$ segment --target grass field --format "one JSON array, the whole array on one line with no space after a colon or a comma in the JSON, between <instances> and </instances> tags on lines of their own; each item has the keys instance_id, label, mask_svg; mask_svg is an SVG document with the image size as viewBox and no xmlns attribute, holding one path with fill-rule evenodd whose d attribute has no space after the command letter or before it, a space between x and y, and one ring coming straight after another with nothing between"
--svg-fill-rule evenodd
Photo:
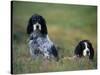
<instances>
[{"instance_id":1,"label":"grass field","mask_svg":"<svg viewBox=\"0 0 100 75\"><path fill-rule=\"evenodd\" d=\"M12 28L13 26L12 32L13 32L12 36L13 40L13 45L12 43L13 49L12 48L13 54L13 73L30 73L47 72L64 71L83 70L93 69L97 69L97 7L95 6L86 6L76 5L58 4L51 4L47 3L46 5L45 3L23 2L19 1L21 2L14 1L12 5L13 8L12 13ZM41 15L45 18L47 23L48 31L49 36L54 43L62 49L59 50L59 54L64 56L66 59L62 59L62 58L57 62L53 61L49 62L50 61L36 60L37 61L32 60L32 58L29 52L27 38L28 40L28 35L26 34L26 30L29 18L35 13L37 13ZM74 53L73 53L76 46L80 40L84 40L82 39L87 39L91 41L92 42L95 53L93 62L90 62L87 58L75 59L70 60L66 57L73 56Z\"/></svg>"}]
</instances>

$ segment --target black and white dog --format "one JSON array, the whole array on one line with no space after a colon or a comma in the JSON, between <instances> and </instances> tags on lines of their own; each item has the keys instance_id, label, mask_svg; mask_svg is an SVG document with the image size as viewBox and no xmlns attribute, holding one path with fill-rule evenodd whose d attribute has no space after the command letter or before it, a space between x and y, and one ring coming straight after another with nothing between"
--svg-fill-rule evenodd
<instances>
[{"instance_id":1,"label":"black and white dog","mask_svg":"<svg viewBox=\"0 0 100 75\"><path fill-rule=\"evenodd\" d=\"M94 56L94 50L90 41L88 40L84 40L80 41L78 45L76 47L74 52L75 54L75 56L80 57L85 56L89 56L89 59L92 60Z\"/></svg>"},{"instance_id":2,"label":"black and white dog","mask_svg":"<svg viewBox=\"0 0 100 75\"><path fill-rule=\"evenodd\" d=\"M57 59L58 61L58 52L53 42L49 39L48 34L46 23L44 18L41 16L37 14L36 14L32 15L32 16L29 20L27 28L27 34L29 34L29 41L28 45L29 43L30 52L33 58L35 58L40 55L44 57L42 58L51 59L53 57Z\"/></svg>"}]
</instances>

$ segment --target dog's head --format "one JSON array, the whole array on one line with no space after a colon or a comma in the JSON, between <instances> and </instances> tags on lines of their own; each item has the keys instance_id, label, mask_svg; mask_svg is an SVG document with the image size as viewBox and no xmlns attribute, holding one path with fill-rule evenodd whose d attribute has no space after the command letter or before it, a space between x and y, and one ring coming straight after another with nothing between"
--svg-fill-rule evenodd
<instances>
[{"instance_id":1,"label":"dog's head","mask_svg":"<svg viewBox=\"0 0 100 75\"><path fill-rule=\"evenodd\" d=\"M84 40L80 41L75 50L75 54L80 56L84 55L82 56L89 56L90 59L93 59L94 54L94 50L90 41L88 40Z\"/></svg>"},{"instance_id":2,"label":"dog's head","mask_svg":"<svg viewBox=\"0 0 100 75\"><path fill-rule=\"evenodd\" d=\"M27 28L27 34L31 34L33 32L37 30L42 34L47 34L47 29L45 19L41 16L37 14L36 14L32 15L32 16L29 20Z\"/></svg>"}]
</instances>

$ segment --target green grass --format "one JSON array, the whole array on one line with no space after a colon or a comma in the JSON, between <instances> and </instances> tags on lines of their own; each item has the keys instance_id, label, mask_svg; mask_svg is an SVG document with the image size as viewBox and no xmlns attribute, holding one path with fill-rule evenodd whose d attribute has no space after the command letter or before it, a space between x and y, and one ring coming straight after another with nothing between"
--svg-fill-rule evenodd
<instances>
[{"instance_id":1,"label":"green grass","mask_svg":"<svg viewBox=\"0 0 100 75\"><path fill-rule=\"evenodd\" d=\"M13 25L12 24L13 28L13 72L16 73L31 73L46 72L65 71L81 70L96 69L97 67L97 7L95 6L84 6L76 5L58 4L41 3L27 2L22 2L14 1L12 5L13 9L12 13L13 17L13 21L12 19ZM66 58L64 59L60 59L59 62L51 61L44 61L40 59L35 60L37 61L32 60L32 58L29 52L28 44L27 39L28 39L28 35L26 34L26 30L29 18L35 13L37 13L43 16L46 20L48 29L48 32L50 39L58 46L62 48L59 51L60 56L62 55ZM87 58L75 59L68 59L69 56L73 56L74 53L73 53L76 46L80 40L84 40L82 39L87 39L91 41L93 45L94 51L95 49L95 54L93 62L90 62Z\"/></svg>"}]
</instances>

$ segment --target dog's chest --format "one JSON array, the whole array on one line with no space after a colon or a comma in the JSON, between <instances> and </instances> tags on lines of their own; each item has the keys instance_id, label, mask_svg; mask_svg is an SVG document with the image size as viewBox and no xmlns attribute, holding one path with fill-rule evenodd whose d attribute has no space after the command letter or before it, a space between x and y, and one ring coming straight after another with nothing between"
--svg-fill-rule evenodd
<instances>
[{"instance_id":1,"label":"dog's chest","mask_svg":"<svg viewBox=\"0 0 100 75\"><path fill-rule=\"evenodd\" d=\"M34 35L33 39L32 40L31 45L33 48L34 49L38 49L42 51L46 51L51 49L52 43L46 36L44 37Z\"/></svg>"}]
</instances>

